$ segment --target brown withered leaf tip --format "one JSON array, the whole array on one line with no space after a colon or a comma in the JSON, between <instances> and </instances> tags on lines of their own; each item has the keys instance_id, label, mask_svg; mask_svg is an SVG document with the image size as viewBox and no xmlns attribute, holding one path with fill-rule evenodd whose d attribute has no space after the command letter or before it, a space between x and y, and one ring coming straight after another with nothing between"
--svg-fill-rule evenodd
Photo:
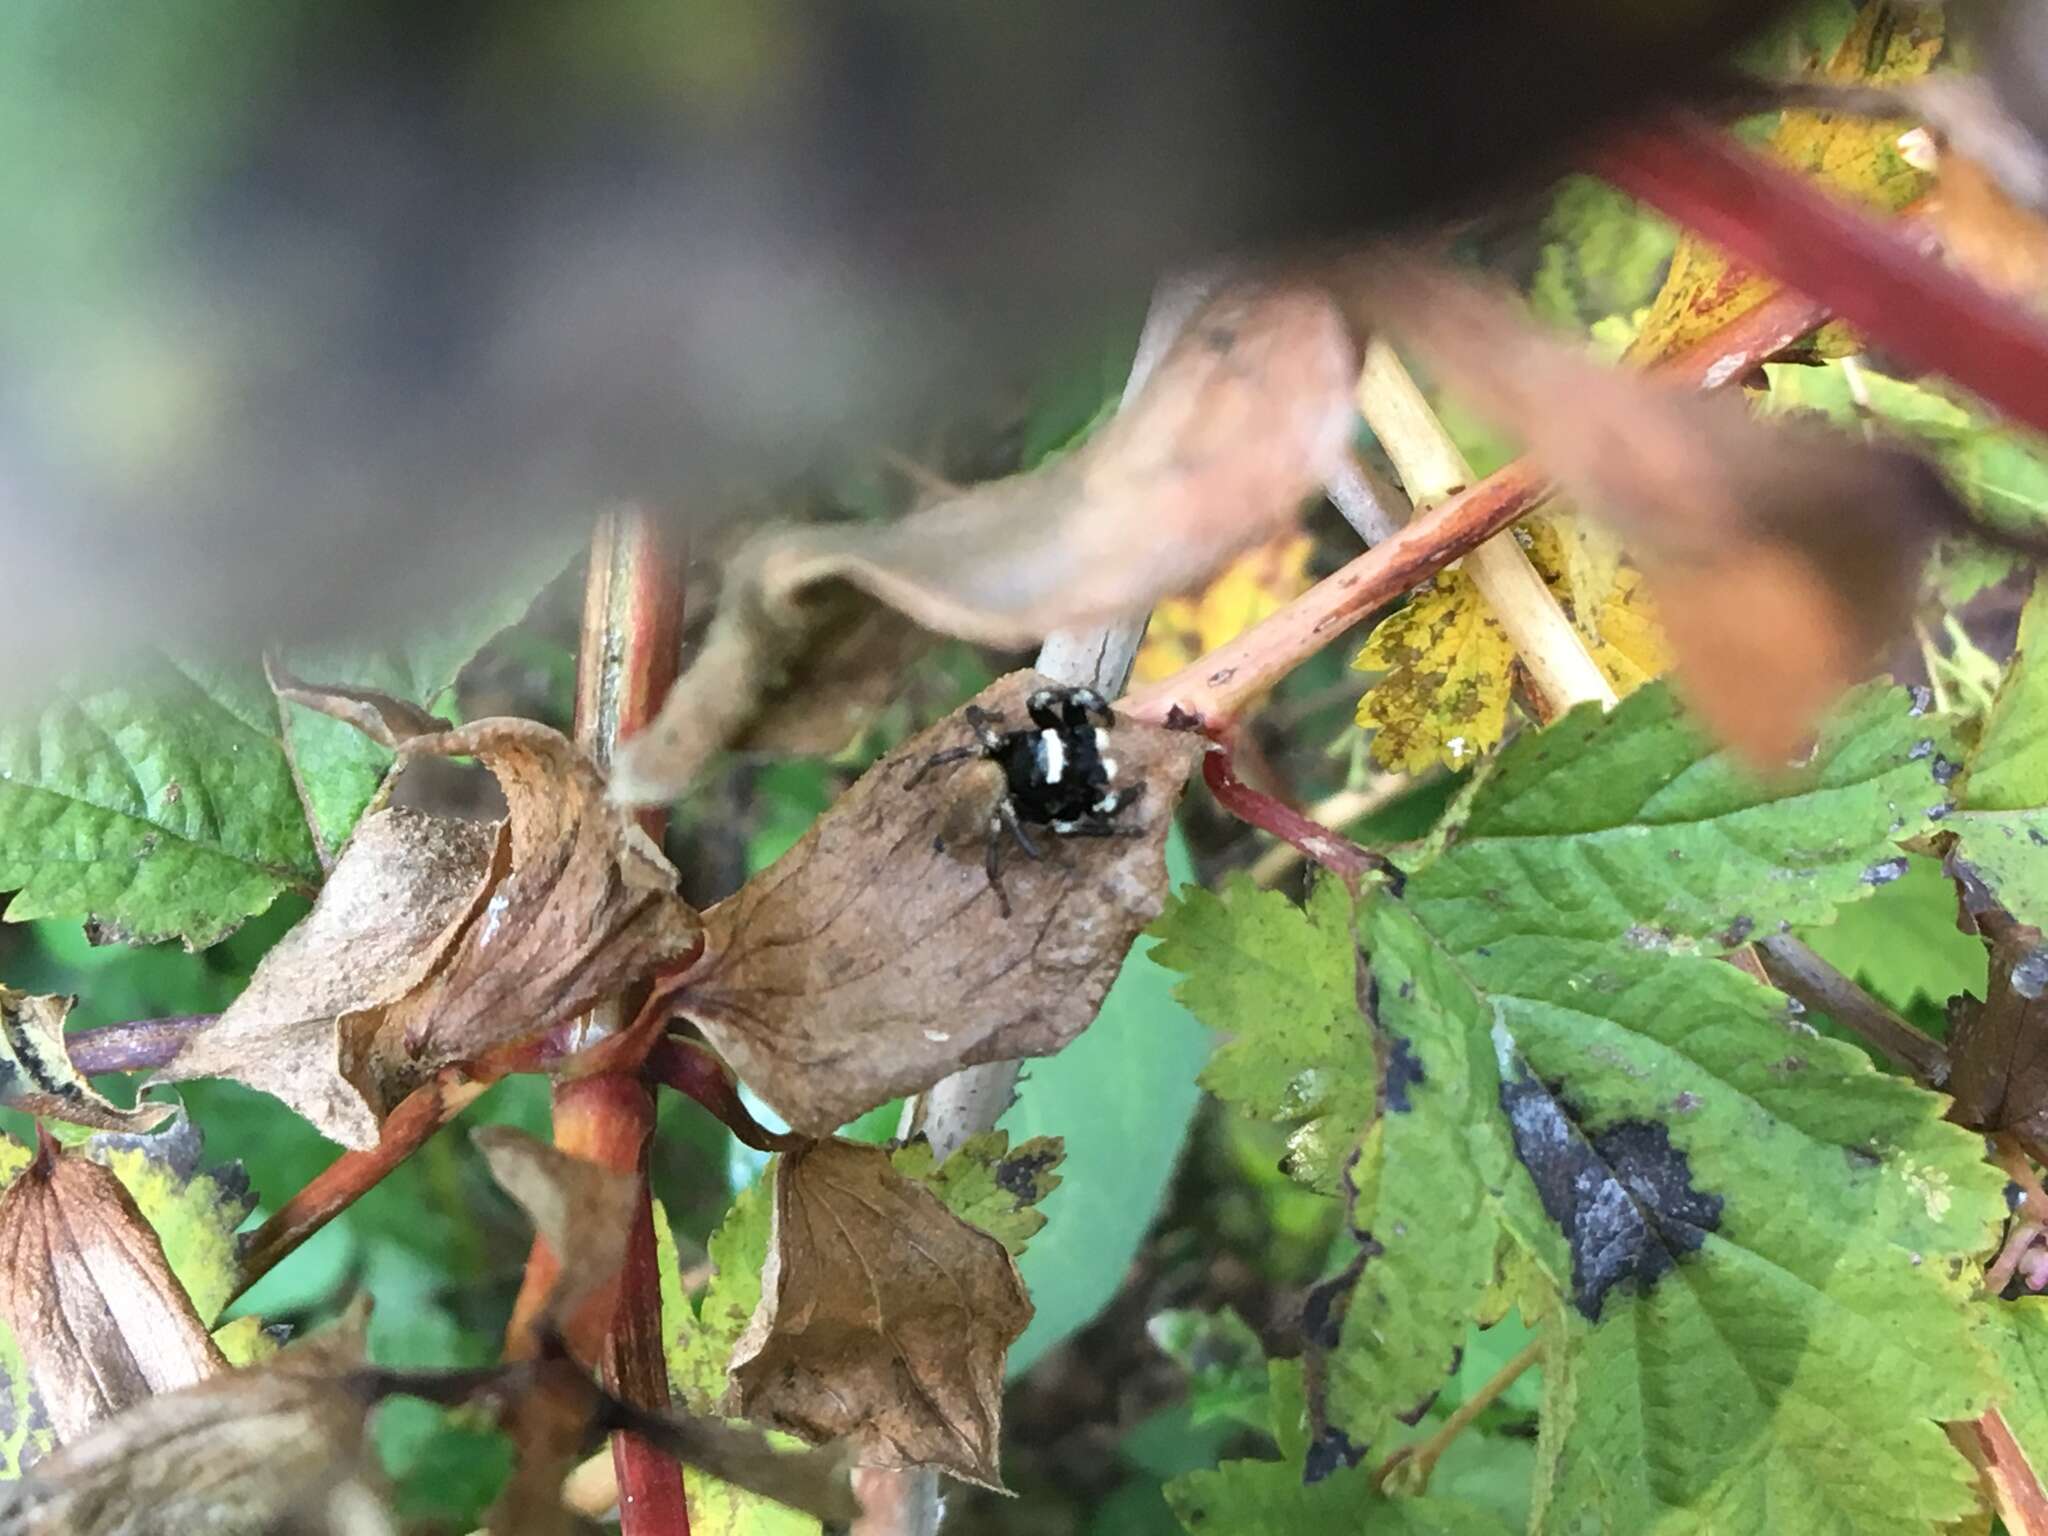
<instances>
[{"instance_id":1,"label":"brown withered leaf tip","mask_svg":"<svg viewBox=\"0 0 2048 1536\"><path fill-rule=\"evenodd\" d=\"M1006 1353L1033 1313L1014 1263L1002 1243L956 1218L929 1190L897 1173L883 1148L833 1139L814 1142L782 1157L775 1174L773 1227L760 1307L733 1351L731 1371L739 1412L817 1442L847 1438L864 1466L934 1466L968 1480L999 1489L1000 1406Z\"/></svg>"},{"instance_id":2,"label":"brown withered leaf tip","mask_svg":"<svg viewBox=\"0 0 2048 1536\"><path fill-rule=\"evenodd\" d=\"M1949 1117L1974 1130L2014 1132L2032 1148L2048 1148L2048 943L2040 929L2020 922L1988 900L1971 914L1989 950L1989 978L1986 999L1958 998L1949 1003L1950 1078L1947 1087L1955 1101Z\"/></svg>"},{"instance_id":3,"label":"brown withered leaf tip","mask_svg":"<svg viewBox=\"0 0 2048 1536\"><path fill-rule=\"evenodd\" d=\"M506 821L491 827L399 809L376 809L364 816L309 915L263 958L243 995L174 1059L164 1078L228 1077L273 1094L345 1147L374 1146L382 1116L436 1070L530 1038L605 996L692 952L700 920L675 892L676 872L631 818L607 802L598 770L561 733L534 721L495 718L426 733L418 710L371 694L330 692L285 681L280 696L347 720L402 753L476 757L497 778L509 805Z\"/></svg>"},{"instance_id":4,"label":"brown withered leaf tip","mask_svg":"<svg viewBox=\"0 0 2048 1536\"><path fill-rule=\"evenodd\" d=\"M1041 835L1042 863L1006 844L1002 878L1014 912L1003 918L983 870L988 818L1002 784L999 770L980 761L935 772L912 789L907 783L931 754L973 739L960 717L948 717L875 767L826 812L791 851L706 915L706 951L673 998L748 1085L800 1132L823 1134L892 1097L924 1089L960 1066L1055 1053L1089 1025L1137 933L1159 912L1166 889L1164 843L1181 790L1205 746L1200 738L1134 722L1119 722L1112 735L1119 782L1147 787L1116 820L1142 834L1096 840ZM1002 678L974 700L1014 728L1025 724L1024 699L1048 679L1026 670Z\"/></svg>"},{"instance_id":5,"label":"brown withered leaf tip","mask_svg":"<svg viewBox=\"0 0 2048 1536\"><path fill-rule=\"evenodd\" d=\"M46 1142L38 1155L0 1195L0 1305L61 1444L71 1442L101 1422L153 1396L195 1384L228 1367L166 1261L159 1240L114 1174L81 1155L60 1155Z\"/></svg>"},{"instance_id":6,"label":"brown withered leaf tip","mask_svg":"<svg viewBox=\"0 0 2048 1536\"><path fill-rule=\"evenodd\" d=\"M613 1282L623 1264L636 1210L639 1179L553 1147L509 1125L480 1127L471 1134L497 1182L518 1203L559 1262L560 1273L540 1316L558 1321L568 1318L582 1301Z\"/></svg>"},{"instance_id":7,"label":"brown withered leaf tip","mask_svg":"<svg viewBox=\"0 0 2048 1536\"><path fill-rule=\"evenodd\" d=\"M1194 315L1136 396L1081 447L1028 473L978 485L886 525L839 524L765 531L734 554L717 614L695 662L648 729L619 749L613 793L627 803L657 803L683 790L710 754L741 735L788 681L823 663L812 642L827 624L844 629L855 621L844 602L819 597L833 583L893 608L933 632L1018 649L1056 631L1147 612L1161 599L1198 590L1239 554L1283 532L1344 461L1352 428L1357 352L1341 314L1324 290L1313 286L1240 284L1221 289Z\"/></svg>"},{"instance_id":8,"label":"brown withered leaf tip","mask_svg":"<svg viewBox=\"0 0 2048 1536\"><path fill-rule=\"evenodd\" d=\"M1385 251L1359 267L1360 305L1419 355L1446 387L1525 442L1538 462L1585 508L1611 521L1644 574L1677 657L1677 681L1713 732L1762 767L1781 767L1805 749L1816 719L1844 689L1868 675L1880 648L1905 628L1926 552L1937 534L1969 526L1967 512L1930 467L1906 452L1862 444L1836 433L1759 422L1735 398L1710 396L1598 362L1531 324L1510 300L1448 269Z\"/></svg>"},{"instance_id":9,"label":"brown withered leaf tip","mask_svg":"<svg viewBox=\"0 0 2048 1536\"><path fill-rule=\"evenodd\" d=\"M269 1361L148 1398L44 1458L19 1484L0 1484L0 1536L226 1536L286 1529L316 1532L330 1528L321 1515L333 1491L355 1480L363 1465L366 1400L346 1381L346 1372L361 1359L361 1328L340 1326L286 1348Z\"/></svg>"},{"instance_id":10,"label":"brown withered leaf tip","mask_svg":"<svg viewBox=\"0 0 2048 1536\"><path fill-rule=\"evenodd\" d=\"M133 1132L150 1129L175 1110L171 1104L144 1102L125 1110L98 1094L72 1064L64 1043L64 1021L76 999L67 997L30 994L0 985L0 1105L35 1116L67 1121L104 1130Z\"/></svg>"}]
</instances>

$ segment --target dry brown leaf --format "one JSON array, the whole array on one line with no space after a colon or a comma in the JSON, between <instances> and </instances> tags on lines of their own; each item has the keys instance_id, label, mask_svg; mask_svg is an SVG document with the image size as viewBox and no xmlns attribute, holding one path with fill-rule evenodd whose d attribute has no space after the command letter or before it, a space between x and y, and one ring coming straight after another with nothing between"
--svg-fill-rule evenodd
<instances>
[{"instance_id":1,"label":"dry brown leaf","mask_svg":"<svg viewBox=\"0 0 2048 1536\"><path fill-rule=\"evenodd\" d=\"M639 1188L638 1179L589 1160L570 1155L515 1128L501 1125L477 1128L471 1138L484 1155L494 1178L520 1206L559 1261L558 1279L538 1316L558 1321L566 1319L588 1298L611 1285L623 1264L634 1219Z\"/></svg>"},{"instance_id":2,"label":"dry brown leaf","mask_svg":"<svg viewBox=\"0 0 2048 1536\"><path fill-rule=\"evenodd\" d=\"M1534 326L1501 296L1443 268L1388 254L1369 269L1367 306L1420 354L1450 390L1527 442L1533 455L1582 506L1611 520L1646 578L1678 661L1678 681L1713 731L1761 765L1780 765L1801 750L1816 717L1842 690L1866 675L1880 648L1904 627L1927 549L1936 533L1969 526L1968 514L1928 465L1904 451L1868 446L1824 430L1759 423L1736 399L1701 395L1653 377L1603 366Z\"/></svg>"},{"instance_id":3,"label":"dry brown leaf","mask_svg":"<svg viewBox=\"0 0 2048 1536\"><path fill-rule=\"evenodd\" d=\"M342 1373L361 1360L361 1327L344 1325L287 1348L267 1362L147 1398L43 1459L19 1485L0 1485L0 1536L205 1536L268 1531L295 1520L294 1529L323 1530L321 1511L332 1493L354 1481L362 1464L367 1400Z\"/></svg>"},{"instance_id":4,"label":"dry brown leaf","mask_svg":"<svg viewBox=\"0 0 2048 1536\"><path fill-rule=\"evenodd\" d=\"M991 646L1021 648L1053 632L1147 611L1161 598L1197 590L1238 554L1283 532L1343 460L1351 432L1356 350L1335 304L1318 288L1236 286L1219 293L1193 318L1137 396L1078 450L1029 473L969 489L891 524L822 526L764 533L734 557L721 607L698 658L648 730L621 747L614 770L614 796L635 803L672 799L713 752L738 737L762 701L803 658L823 584L848 583L933 630Z\"/></svg>"},{"instance_id":5,"label":"dry brown leaf","mask_svg":"<svg viewBox=\"0 0 2048 1536\"><path fill-rule=\"evenodd\" d=\"M975 762L906 786L929 755L972 738L956 716L913 739L857 782L784 857L706 915L706 952L675 994L675 1008L693 1019L746 1083L795 1128L821 1135L893 1096L921 1090L962 1065L1053 1053L1088 1026L1137 933L1161 910L1165 889L1164 842L1179 795L1204 746L1200 738L1133 722L1118 724L1113 739L1121 783L1145 782L1147 792L1117 818L1143 835L1097 839L1044 838L1042 863L1006 848L1002 876L1014 913L1003 918L982 868L988 817L1002 781L994 766ZM974 701L1016 727L1025 723L1024 700L1048 679L1024 670L999 680Z\"/></svg>"},{"instance_id":6,"label":"dry brown leaf","mask_svg":"<svg viewBox=\"0 0 2048 1536\"><path fill-rule=\"evenodd\" d=\"M12 1330L61 1444L72 1441L99 1423L152 1396L190 1386L227 1369L227 1363L168 1266L158 1239L113 1172L81 1156L61 1155L46 1141L36 1157L0 1195L0 1308Z\"/></svg>"},{"instance_id":7,"label":"dry brown leaf","mask_svg":"<svg viewBox=\"0 0 2048 1536\"><path fill-rule=\"evenodd\" d=\"M381 1116L437 1069L531 1037L590 1003L687 955L696 945L699 919L675 893L676 872L631 818L606 802L598 770L559 732L532 721L499 718L420 735L418 714L366 694L335 693L289 684L280 695L351 721L402 753L475 757L496 776L508 802L508 818L496 828L395 809L366 814L308 917L264 957L244 994L172 1062L165 1078L230 1077L274 1094L344 1146L374 1146Z\"/></svg>"},{"instance_id":8,"label":"dry brown leaf","mask_svg":"<svg viewBox=\"0 0 2048 1536\"><path fill-rule=\"evenodd\" d=\"M174 1105L142 1102L126 1110L99 1095L73 1065L64 1042L64 1021L76 999L70 997L34 995L0 985L0 1105L39 1117L58 1119L106 1130L132 1132L149 1130L174 1111Z\"/></svg>"},{"instance_id":9,"label":"dry brown leaf","mask_svg":"<svg viewBox=\"0 0 2048 1536\"><path fill-rule=\"evenodd\" d=\"M957 1219L929 1190L897 1173L883 1148L836 1140L817 1141L783 1156L776 1170L774 1222L760 1308L733 1351L732 1376L741 1413L817 1441L849 1437L863 1465L934 1466L986 1486L1001 1487L997 1463L1004 1356L1033 1313L1012 1259L1000 1242Z\"/></svg>"}]
</instances>

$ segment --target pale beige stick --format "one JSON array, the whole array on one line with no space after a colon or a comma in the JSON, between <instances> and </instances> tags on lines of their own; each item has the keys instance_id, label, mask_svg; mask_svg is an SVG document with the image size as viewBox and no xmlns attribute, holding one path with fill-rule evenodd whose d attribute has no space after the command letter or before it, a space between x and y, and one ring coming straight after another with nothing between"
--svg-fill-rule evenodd
<instances>
[{"instance_id":1,"label":"pale beige stick","mask_svg":"<svg viewBox=\"0 0 2048 1536\"><path fill-rule=\"evenodd\" d=\"M1584 641L1510 530L1499 534L1463 558L1463 566L1519 654L1534 687L1554 714L1591 699L1611 708L1618 700ZM1357 393L1359 408L1399 473L1417 512L1427 511L1471 485L1475 476L1393 350L1376 338L1367 347Z\"/></svg>"}]
</instances>

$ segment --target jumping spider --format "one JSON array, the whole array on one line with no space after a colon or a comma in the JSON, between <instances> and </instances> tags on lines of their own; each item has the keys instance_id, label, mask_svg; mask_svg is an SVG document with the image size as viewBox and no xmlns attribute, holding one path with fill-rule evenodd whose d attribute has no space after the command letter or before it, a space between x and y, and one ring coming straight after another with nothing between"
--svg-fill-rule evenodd
<instances>
[{"instance_id":1,"label":"jumping spider","mask_svg":"<svg viewBox=\"0 0 2048 1536\"><path fill-rule=\"evenodd\" d=\"M1025 827L1045 827L1058 836L1110 837L1143 835L1141 829L1115 825L1112 818L1143 795L1143 781L1125 788L1115 788L1117 762L1108 752L1115 716L1106 701L1091 688L1046 688L1033 693L1025 705L1034 728L1000 731L1001 717L971 705L963 713L978 738L974 744L941 751L926 760L905 787L915 787L933 768L972 758L983 758L1003 768L1006 789L990 817L984 864L1001 913L1007 919L1011 909L1000 879L1000 841L1006 829L1030 859L1043 857Z\"/></svg>"}]
</instances>

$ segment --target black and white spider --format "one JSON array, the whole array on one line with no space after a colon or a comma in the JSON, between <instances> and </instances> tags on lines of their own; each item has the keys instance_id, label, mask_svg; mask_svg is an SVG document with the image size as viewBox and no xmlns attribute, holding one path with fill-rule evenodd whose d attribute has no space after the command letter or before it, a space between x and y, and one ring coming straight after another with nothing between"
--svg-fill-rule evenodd
<instances>
[{"instance_id":1,"label":"black and white spider","mask_svg":"<svg viewBox=\"0 0 2048 1536\"><path fill-rule=\"evenodd\" d=\"M1114 714L1104 699L1091 688L1048 688L1032 693L1025 707L1033 725L1031 729L1001 730L1002 717L971 705L963 713L978 737L974 744L944 750L927 759L905 786L913 787L936 767L977 757L996 763L1004 772L1005 788L990 817L984 865L1001 913L1007 918L1011 909L1000 879L1001 836L1006 830L1034 861L1044 856L1025 828L1044 827L1060 837L1142 836L1142 829L1115 825L1114 818L1143 794L1143 781L1127 787L1116 786L1118 764L1110 752Z\"/></svg>"}]
</instances>

